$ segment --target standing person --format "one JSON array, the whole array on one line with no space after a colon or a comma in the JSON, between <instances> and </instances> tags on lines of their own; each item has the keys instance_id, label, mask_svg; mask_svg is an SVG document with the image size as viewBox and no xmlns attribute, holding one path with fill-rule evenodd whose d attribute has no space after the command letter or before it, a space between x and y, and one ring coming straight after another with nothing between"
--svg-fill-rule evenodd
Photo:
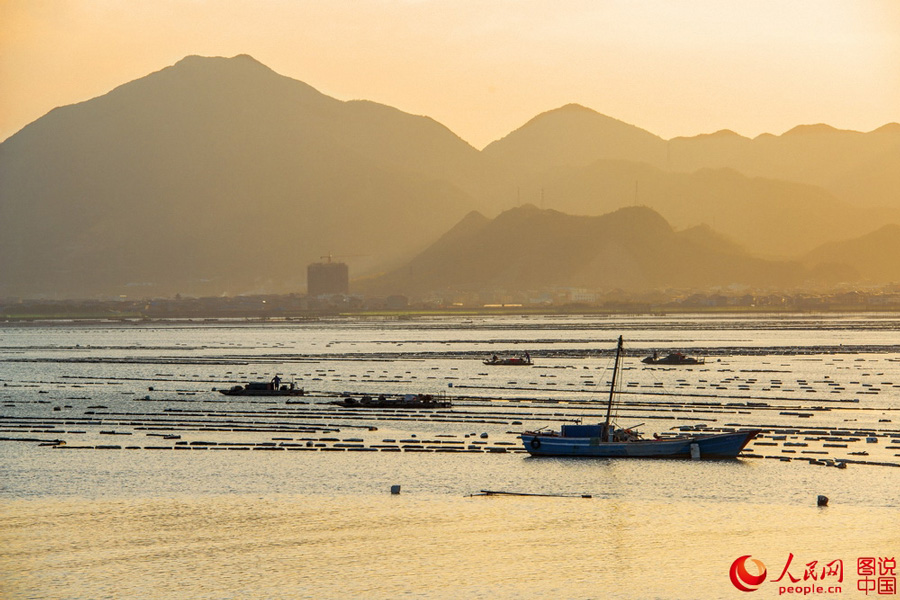
<instances>
[{"instance_id":1,"label":"standing person","mask_svg":"<svg viewBox=\"0 0 900 600\"><path fill-rule=\"evenodd\" d=\"M281 379L277 374L273 377L272 381L273 389L277 391L279 387Z\"/></svg>"},{"instance_id":2,"label":"standing person","mask_svg":"<svg viewBox=\"0 0 900 600\"><path fill-rule=\"evenodd\" d=\"M527 350L524 355L525 357L526 362L529 363L531 362L531 358L529 353Z\"/></svg>"}]
</instances>

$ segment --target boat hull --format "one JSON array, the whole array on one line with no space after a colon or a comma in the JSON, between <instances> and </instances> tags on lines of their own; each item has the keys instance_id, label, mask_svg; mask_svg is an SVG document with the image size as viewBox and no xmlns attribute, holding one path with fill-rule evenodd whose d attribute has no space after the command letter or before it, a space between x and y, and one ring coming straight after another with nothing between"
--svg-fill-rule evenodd
<instances>
[{"instance_id":1,"label":"boat hull","mask_svg":"<svg viewBox=\"0 0 900 600\"><path fill-rule=\"evenodd\" d=\"M432 396L428 395L423 396L409 395L408 397L402 398L376 398L364 397L358 400L354 398L345 398L339 401L333 401L332 404L347 408L395 409L425 409L450 408L452 404L451 400L441 399L436 399Z\"/></svg>"},{"instance_id":2,"label":"boat hull","mask_svg":"<svg viewBox=\"0 0 900 600\"><path fill-rule=\"evenodd\" d=\"M655 359L651 357L648 357L641 360L642 364L670 366L689 365L702 365L706 363L704 359L685 358L683 359L671 359L667 358Z\"/></svg>"},{"instance_id":3,"label":"boat hull","mask_svg":"<svg viewBox=\"0 0 900 600\"><path fill-rule=\"evenodd\" d=\"M525 449L534 456L582 457L629 458L692 458L692 445L696 444L700 458L735 458L751 439L758 434L760 430L746 430L733 433L681 437L671 439L649 440L641 440L626 442L602 442L599 437L578 437L544 436L537 434L521 434Z\"/></svg>"},{"instance_id":4,"label":"boat hull","mask_svg":"<svg viewBox=\"0 0 900 600\"><path fill-rule=\"evenodd\" d=\"M487 360L482 361L484 365L491 366L532 366L533 363L530 361L526 361L523 359L503 359L495 361Z\"/></svg>"},{"instance_id":5,"label":"boat hull","mask_svg":"<svg viewBox=\"0 0 900 600\"><path fill-rule=\"evenodd\" d=\"M220 394L231 396L305 396L305 391L300 389L288 390L249 390L245 389L241 390L236 390L231 389L227 390L218 390Z\"/></svg>"}]
</instances>

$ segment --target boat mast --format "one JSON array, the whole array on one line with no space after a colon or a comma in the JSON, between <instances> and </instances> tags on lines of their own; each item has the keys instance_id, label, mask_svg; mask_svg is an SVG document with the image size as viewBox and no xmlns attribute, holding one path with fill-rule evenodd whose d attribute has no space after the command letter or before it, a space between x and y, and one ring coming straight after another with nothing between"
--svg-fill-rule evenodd
<instances>
[{"instance_id":1,"label":"boat mast","mask_svg":"<svg viewBox=\"0 0 900 600\"><path fill-rule=\"evenodd\" d=\"M623 346L623 340L622 336L619 336L618 341L611 384L604 430L608 439L612 438L611 437L609 430L612 406L613 402L619 361Z\"/></svg>"}]
</instances>

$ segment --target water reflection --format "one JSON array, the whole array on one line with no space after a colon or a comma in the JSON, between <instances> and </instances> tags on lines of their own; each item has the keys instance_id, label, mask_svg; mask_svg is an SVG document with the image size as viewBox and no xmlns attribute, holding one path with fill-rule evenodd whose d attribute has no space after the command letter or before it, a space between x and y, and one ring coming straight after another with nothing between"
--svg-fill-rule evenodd
<instances>
[{"instance_id":1,"label":"water reflection","mask_svg":"<svg viewBox=\"0 0 900 600\"><path fill-rule=\"evenodd\" d=\"M195 598L227 597L390 598L404 595L433 598L517 598L553 594L564 597L659 598L735 597L726 573L732 560L747 552L773 566L790 554L817 560L854 557L893 550L897 540L883 526L892 516L884 509L841 507L826 512L816 508L650 500L496 497L454 498L400 495L353 497L292 496L279 498L217 497L186 499L116 501L17 501L4 503L2 564L6 575L4 597L18 598L40 589L42 597Z\"/></svg>"}]
</instances>

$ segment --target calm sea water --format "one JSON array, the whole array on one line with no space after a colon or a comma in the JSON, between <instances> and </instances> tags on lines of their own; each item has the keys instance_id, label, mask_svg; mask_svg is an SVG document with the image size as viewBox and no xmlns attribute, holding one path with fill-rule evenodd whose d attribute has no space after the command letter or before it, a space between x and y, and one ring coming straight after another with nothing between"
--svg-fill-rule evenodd
<instances>
[{"instance_id":1,"label":"calm sea water","mask_svg":"<svg viewBox=\"0 0 900 600\"><path fill-rule=\"evenodd\" d=\"M728 569L739 556L749 555L767 565L767 578L752 597L776 597L792 577L826 591L783 595L826 598L862 597L857 559L897 557L900 536L900 459L900 320L879 315L815 317L496 318L336 321L305 323L146 323L0 327L0 597L9 598L710 598L744 597L731 583ZM767 433L745 458L728 462L535 459L516 451L518 431L602 415L615 337L622 334L629 350L618 422L652 433L687 427L761 426ZM447 411L349 412L330 403L341 393L441 393L454 399ZM282 398L227 398L212 390L277 374L310 392L299 405ZM706 357L705 365L690 368L643 368L635 358L672 349ZM528 351L536 367L503 369L481 365L482 357ZM500 490L552 496L481 496L480 490ZM841 561L843 576L821 574L822 565ZM809 462L818 459L849 462L846 470ZM829 496L829 507L816 507L819 493ZM39 445L63 439L66 448Z\"/></svg>"}]
</instances>

